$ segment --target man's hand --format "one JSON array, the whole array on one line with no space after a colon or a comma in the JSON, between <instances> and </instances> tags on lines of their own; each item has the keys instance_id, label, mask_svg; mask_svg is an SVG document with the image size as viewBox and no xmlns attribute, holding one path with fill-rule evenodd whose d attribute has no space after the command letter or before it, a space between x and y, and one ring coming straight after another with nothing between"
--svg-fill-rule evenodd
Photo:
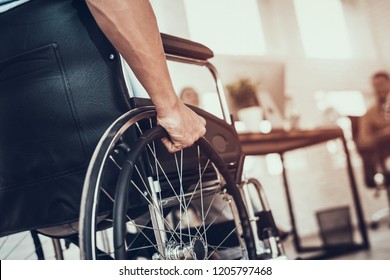
<instances>
[{"instance_id":1,"label":"man's hand","mask_svg":"<svg viewBox=\"0 0 390 280\"><path fill-rule=\"evenodd\" d=\"M159 111L157 108L157 121L168 133L171 139L163 138L162 141L165 146L169 152L173 153L190 146L201 137L205 134L206 130L205 126L207 121L203 118L198 115L185 105L178 99L176 103L171 110L164 109Z\"/></svg>"}]
</instances>

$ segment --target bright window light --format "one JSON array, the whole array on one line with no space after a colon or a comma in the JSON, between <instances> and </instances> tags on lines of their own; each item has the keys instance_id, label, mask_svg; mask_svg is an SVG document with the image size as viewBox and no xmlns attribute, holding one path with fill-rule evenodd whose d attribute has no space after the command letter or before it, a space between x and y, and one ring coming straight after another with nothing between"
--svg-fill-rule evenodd
<instances>
[{"instance_id":1,"label":"bright window light","mask_svg":"<svg viewBox=\"0 0 390 280\"><path fill-rule=\"evenodd\" d=\"M283 170L283 165L279 154L268 154L265 156L267 169L270 175L278 175L282 174Z\"/></svg>"},{"instance_id":2,"label":"bright window light","mask_svg":"<svg viewBox=\"0 0 390 280\"><path fill-rule=\"evenodd\" d=\"M191 39L204 44L209 47L217 54L232 55L249 55L260 56L266 54L266 49L260 17L258 4L256 0L247 0L243 1L231 0L184 0Z\"/></svg>"},{"instance_id":3,"label":"bright window light","mask_svg":"<svg viewBox=\"0 0 390 280\"><path fill-rule=\"evenodd\" d=\"M343 91L318 91L314 94L317 101L317 106L321 111L325 111L328 108L332 108L341 116L361 116L365 114L367 109L362 91L350 90L345 90Z\"/></svg>"},{"instance_id":4,"label":"bright window light","mask_svg":"<svg viewBox=\"0 0 390 280\"><path fill-rule=\"evenodd\" d=\"M217 92L203 92L201 96L201 103L204 110L222 119L223 117L222 110L220 105L219 98Z\"/></svg>"},{"instance_id":5,"label":"bright window light","mask_svg":"<svg viewBox=\"0 0 390 280\"><path fill-rule=\"evenodd\" d=\"M264 121L261 121L259 128L260 128L260 132L263 132L261 133L267 134L271 132L272 130L272 126L271 122L267 120L262 120Z\"/></svg>"},{"instance_id":6,"label":"bright window light","mask_svg":"<svg viewBox=\"0 0 390 280\"><path fill-rule=\"evenodd\" d=\"M297 18L303 45L306 56L312 58L339 59L349 59L352 55L351 47L344 15L342 5L340 0L294 0L294 2Z\"/></svg>"}]
</instances>

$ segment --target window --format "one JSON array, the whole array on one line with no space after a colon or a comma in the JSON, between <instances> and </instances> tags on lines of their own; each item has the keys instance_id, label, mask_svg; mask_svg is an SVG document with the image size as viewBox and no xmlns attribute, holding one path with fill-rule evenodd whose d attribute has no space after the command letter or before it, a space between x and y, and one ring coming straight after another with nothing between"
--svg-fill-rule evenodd
<instances>
[{"instance_id":1,"label":"window","mask_svg":"<svg viewBox=\"0 0 390 280\"><path fill-rule=\"evenodd\" d=\"M190 35L191 39L204 44L209 47L217 54L234 55L254 55L259 56L265 54L266 50L261 22L259 12L259 8L256 0L236 1L238 0L184 0L185 5Z\"/></svg>"},{"instance_id":2,"label":"window","mask_svg":"<svg viewBox=\"0 0 390 280\"><path fill-rule=\"evenodd\" d=\"M340 0L294 0L294 4L301 36L302 42L306 56L312 58L345 59L352 57L350 42L342 6Z\"/></svg>"},{"instance_id":3,"label":"window","mask_svg":"<svg viewBox=\"0 0 390 280\"><path fill-rule=\"evenodd\" d=\"M345 90L341 91L319 91L315 92L315 98L317 102L317 106L322 112L326 112L330 109L340 116L363 116L366 112L366 107L364 97L362 91L352 90ZM350 105L353 104L353 106Z\"/></svg>"}]
</instances>

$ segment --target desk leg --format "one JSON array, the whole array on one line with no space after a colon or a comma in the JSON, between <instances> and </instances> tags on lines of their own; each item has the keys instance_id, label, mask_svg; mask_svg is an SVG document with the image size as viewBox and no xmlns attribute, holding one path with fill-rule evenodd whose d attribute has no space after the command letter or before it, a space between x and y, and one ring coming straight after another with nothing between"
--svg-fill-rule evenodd
<instances>
[{"instance_id":1,"label":"desk leg","mask_svg":"<svg viewBox=\"0 0 390 280\"><path fill-rule=\"evenodd\" d=\"M349 150L345 139L346 138L342 137L341 138L346 156L347 168L350 184L351 189L354 203L360 231L362 237L363 243L363 248L368 249L370 246L368 237L367 230L363 213L356 182L354 175L352 166L350 156Z\"/></svg>"},{"instance_id":2,"label":"desk leg","mask_svg":"<svg viewBox=\"0 0 390 280\"><path fill-rule=\"evenodd\" d=\"M386 158L382 158L382 156L380 160L381 167L385 176L385 180L384 183L387 199L389 210L390 212L390 184L389 177L390 177L388 173L390 172L387 167L385 162ZM389 225L390 227L390 224Z\"/></svg>"},{"instance_id":3,"label":"desk leg","mask_svg":"<svg viewBox=\"0 0 390 280\"><path fill-rule=\"evenodd\" d=\"M283 182L287 200L288 205L288 209L290 217L291 226L292 226L293 241L296 251L299 252L301 251L301 247L300 240L298 235L297 230L294 213L293 210L292 201L289 188L284 160L284 154L281 153L280 155L282 166L282 170Z\"/></svg>"}]
</instances>

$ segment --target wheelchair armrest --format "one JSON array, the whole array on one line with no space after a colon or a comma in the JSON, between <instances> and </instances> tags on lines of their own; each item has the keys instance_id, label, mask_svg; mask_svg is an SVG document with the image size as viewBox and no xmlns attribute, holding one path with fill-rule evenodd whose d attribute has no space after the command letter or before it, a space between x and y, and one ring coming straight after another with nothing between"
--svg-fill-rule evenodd
<instances>
[{"instance_id":1,"label":"wheelchair armrest","mask_svg":"<svg viewBox=\"0 0 390 280\"><path fill-rule=\"evenodd\" d=\"M129 101L130 103L130 108L134 109L135 108L143 107L148 106L154 106L150 98L135 97L131 97Z\"/></svg>"},{"instance_id":2,"label":"wheelchair armrest","mask_svg":"<svg viewBox=\"0 0 390 280\"><path fill-rule=\"evenodd\" d=\"M199 43L188 40L170 35L162 33L161 34L162 41L165 53L171 55L175 55L183 57L202 60L206 60L212 58L214 55L212 51L207 47Z\"/></svg>"}]
</instances>

